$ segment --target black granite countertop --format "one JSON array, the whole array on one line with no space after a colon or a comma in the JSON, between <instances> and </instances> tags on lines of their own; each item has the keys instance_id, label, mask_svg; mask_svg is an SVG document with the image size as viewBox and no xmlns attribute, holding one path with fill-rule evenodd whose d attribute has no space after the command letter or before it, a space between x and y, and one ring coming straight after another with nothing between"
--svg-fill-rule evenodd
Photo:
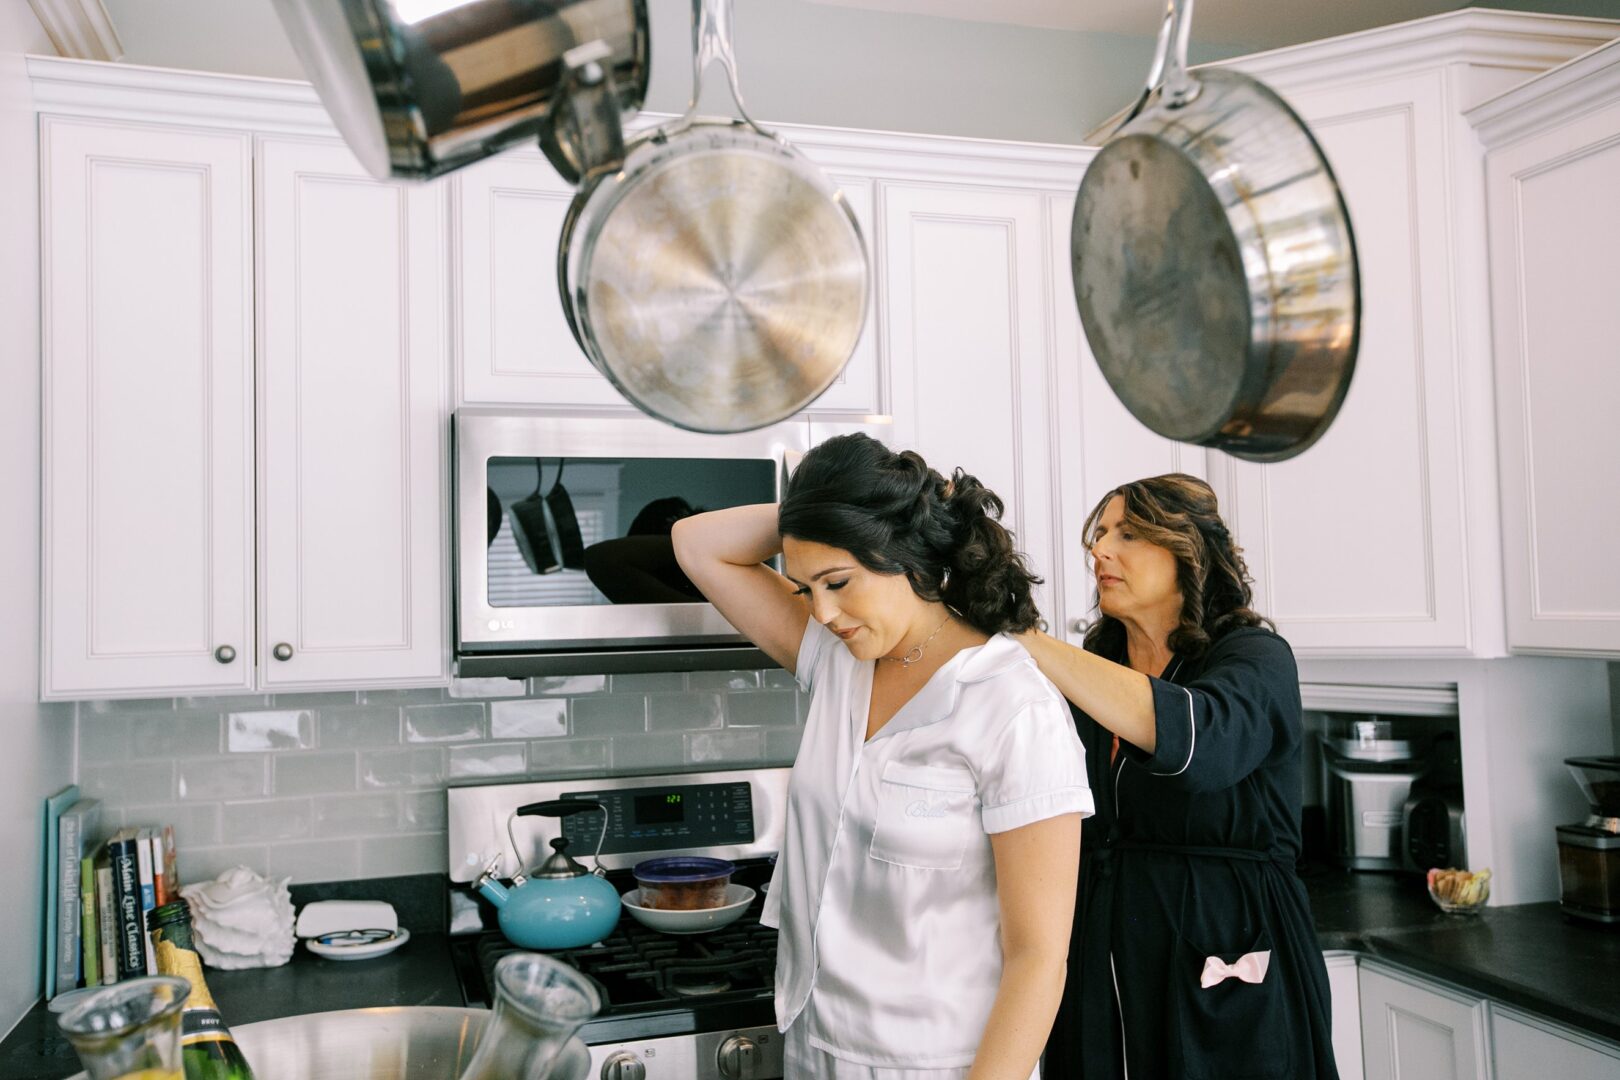
<instances>
[{"instance_id":1,"label":"black granite countertop","mask_svg":"<svg viewBox=\"0 0 1620 1080\"><path fill-rule=\"evenodd\" d=\"M1491 908L1476 916L1446 916L1431 903L1420 878L1316 869L1304 874L1323 950L1349 950L1437 979L1605 1038L1620 1042L1620 927L1606 928L1566 918L1554 902ZM355 963L316 958L300 947L290 963L280 968L207 972L208 983L227 1021L238 1025L290 1015L353 1008L407 1005L462 1005L446 937L441 931L414 929L411 941L387 956ZM53 1016L40 1004L0 1044L0 1076L10 1080L59 1080L79 1070L75 1055L56 1032Z\"/></svg>"}]
</instances>

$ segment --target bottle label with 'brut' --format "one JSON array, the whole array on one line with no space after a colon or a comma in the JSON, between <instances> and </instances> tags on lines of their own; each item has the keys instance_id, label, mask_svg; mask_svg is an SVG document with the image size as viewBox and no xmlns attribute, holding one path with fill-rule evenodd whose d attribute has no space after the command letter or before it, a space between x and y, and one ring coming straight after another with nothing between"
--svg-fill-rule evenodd
<instances>
[{"instance_id":1,"label":"bottle label with 'brut'","mask_svg":"<svg viewBox=\"0 0 1620 1080\"><path fill-rule=\"evenodd\" d=\"M191 983L191 990L182 1011L182 1044L187 1045L203 1041L233 1039L207 988L199 956L192 950L179 947L171 941L159 938L155 944L157 965L160 972L183 976Z\"/></svg>"}]
</instances>

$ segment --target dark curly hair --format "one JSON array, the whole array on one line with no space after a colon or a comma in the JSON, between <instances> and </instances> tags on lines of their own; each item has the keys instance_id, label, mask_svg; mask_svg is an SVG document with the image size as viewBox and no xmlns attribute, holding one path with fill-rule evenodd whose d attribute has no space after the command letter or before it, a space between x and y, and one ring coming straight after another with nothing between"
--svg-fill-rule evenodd
<instances>
[{"instance_id":1,"label":"dark curly hair","mask_svg":"<svg viewBox=\"0 0 1620 1080\"><path fill-rule=\"evenodd\" d=\"M1096 538L1097 522L1113 498L1124 498L1124 521L1138 537L1170 551L1176 557L1183 604L1179 625L1169 634L1168 645L1175 653L1195 657L1203 655L1215 639L1234 627L1276 626L1252 609L1252 580L1242 555L1220 515L1216 495L1207 483L1191 475L1176 473L1135 481L1108 492L1090 513L1082 530L1088 550ZM1087 629L1083 644L1088 651L1111 657L1125 655L1126 630L1120 621L1102 613Z\"/></svg>"},{"instance_id":2,"label":"dark curly hair","mask_svg":"<svg viewBox=\"0 0 1620 1080\"><path fill-rule=\"evenodd\" d=\"M1032 629L1040 620L1031 589L1042 580L1030 572L1009 531L1000 523L1003 501L972 476L957 468L948 480L912 451L896 452L863 433L833 437L808 452L791 477L778 511L781 534L847 551L865 568L879 574L905 574L915 594L928 602L942 602L983 634Z\"/></svg>"}]
</instances>

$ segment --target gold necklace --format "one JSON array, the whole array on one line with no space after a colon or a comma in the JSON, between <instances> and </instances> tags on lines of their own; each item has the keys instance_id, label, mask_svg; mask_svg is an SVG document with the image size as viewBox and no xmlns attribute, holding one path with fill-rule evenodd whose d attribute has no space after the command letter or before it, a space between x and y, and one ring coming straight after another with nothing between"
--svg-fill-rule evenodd
<instances>
[{"instance_id":1,"label":"gold necklace","mask_svg":"<svg viewBox=\"0 0 1620 1080\"><path fill-rule=\"evenodd\" d=\"M890 661L899 663L904 670L921 659L926 647L951 619L949 611L945 618L923 642L909 650L906 654L900 657L882 656L877 659Z\"/></svg>"}]
</instances>

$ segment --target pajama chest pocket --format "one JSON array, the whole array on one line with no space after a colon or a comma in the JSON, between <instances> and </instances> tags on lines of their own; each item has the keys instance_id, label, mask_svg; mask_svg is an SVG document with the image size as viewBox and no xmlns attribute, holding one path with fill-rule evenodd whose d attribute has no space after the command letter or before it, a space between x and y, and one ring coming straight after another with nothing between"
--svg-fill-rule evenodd
<instances>
[{"instance_id":1,"label":"pajama chest pocket","mask_svg":"<svg viewBox=\"0 0 1620 1080\"><path fill-rule=\"evenodd\" d=\"M869 851L872 858L901 867L948 870L960 867L969 839L978 831L975 811L977 803L974 776L970 770L956 767L909 765L891 761L885 764L881 775L879 799Z\"/></svg>"}]
</instances>

